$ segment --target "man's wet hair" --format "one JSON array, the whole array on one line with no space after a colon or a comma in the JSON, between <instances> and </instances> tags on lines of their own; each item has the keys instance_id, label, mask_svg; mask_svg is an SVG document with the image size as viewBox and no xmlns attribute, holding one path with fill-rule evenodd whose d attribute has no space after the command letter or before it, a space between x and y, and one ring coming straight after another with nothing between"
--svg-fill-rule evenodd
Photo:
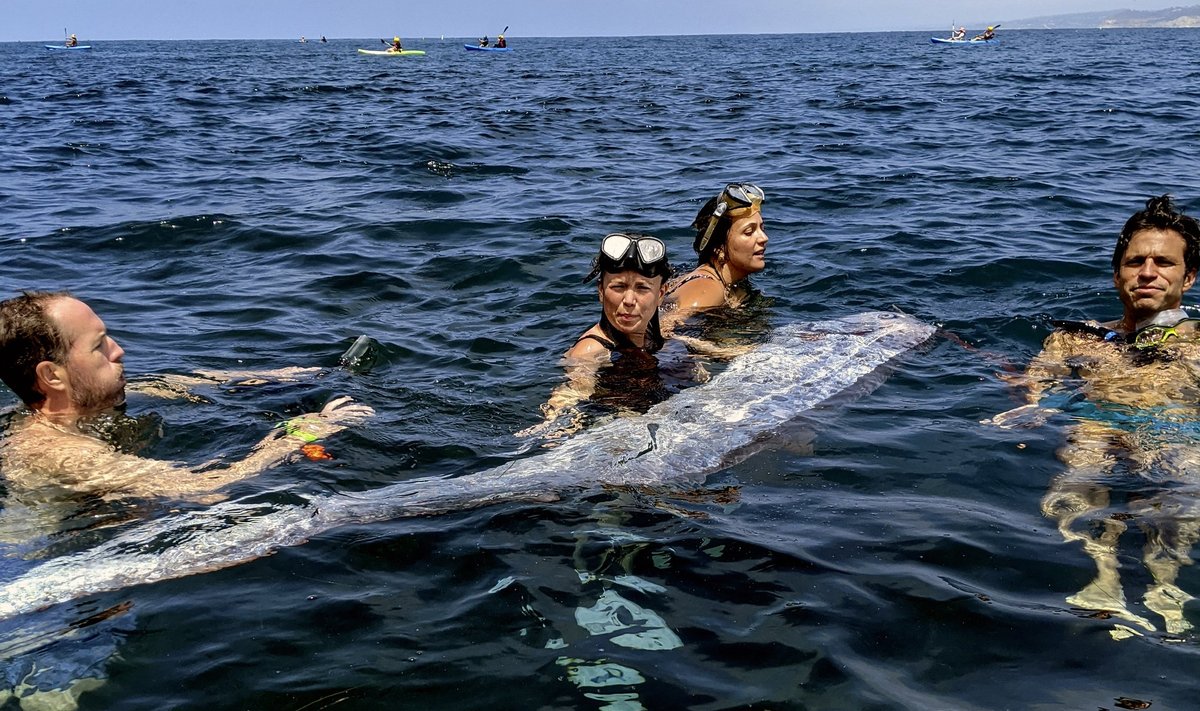
<instances>
[{"instance_id":1,"label":"man's wet hair","mask_svg":"<svg viewBox=\"0 0 1200 711\"><path fill-rule=\"evenodd\" d=\"M1147 199L1145 209L1136 212L1129 218L1122 229L1116 244L1112 259L1114 273L1118 272L1129 244L1135 234L1146 229L1172 230L1181 235L1185 241L1185 270L1190 273L1200 272L1200 225L1195 218L1185 215L1176 208L1170 195L1165 194Z\"/></svg>"},{"instance_id":2,"label":"man's wet hair","mask_svg":"<svg viewBox=\"0 0 1200 711\"><path fill-rule=\"evenodd\" d=\"M45 400L45 395L36 389L36 366L43 361L65 364L70 346L58 325L49 318L47 311L52 303L63 298L74 298L67 292L24 291L20 296L0 302L0 379L28 406L34 406Z\"/></svg>"}]
</instances>

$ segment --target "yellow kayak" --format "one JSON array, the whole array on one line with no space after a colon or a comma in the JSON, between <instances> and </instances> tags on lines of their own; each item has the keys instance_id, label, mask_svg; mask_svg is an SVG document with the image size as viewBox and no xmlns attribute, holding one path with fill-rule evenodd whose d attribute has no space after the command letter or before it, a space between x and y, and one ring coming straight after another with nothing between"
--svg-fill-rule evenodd
<instances>
[{"instance_id":1,"label":"yellow kayak","mask_svg":"<svg viewBox=\"0 0 1200 711\"><path fill-rule=\"evenodd\" d=\"M427 54L424 50L403 50L399 51L387 50L372 50L360 48L357 51L362 54L377 56L419 56Z\"/></svg>"}]
</instances>

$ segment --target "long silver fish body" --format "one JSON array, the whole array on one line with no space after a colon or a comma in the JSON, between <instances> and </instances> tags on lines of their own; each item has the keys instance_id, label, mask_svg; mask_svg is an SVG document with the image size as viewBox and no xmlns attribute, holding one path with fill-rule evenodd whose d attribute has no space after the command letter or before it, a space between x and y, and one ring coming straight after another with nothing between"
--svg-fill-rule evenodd
<instances>
[{"instance_id":1,"label":"long silver fish body","mask_svg":"<svg viewBox=\"0 0 1200 711\"><path fill-rule=\"evenodd\" d=\"M753 446L802 413L860 384L892 359L927 340L935 329L915 319L897 313L869 312L832 320L790 324L776 329L769 341L734 359L725 370L706 383L680 392L638 416L617 418L587 430L549 451L460 477L416 479L362 493L307 496L302 504L230 502L147 522L92 549L44 562L0 587L0 620L90 594L217 570L268 555L279 548L301 544L313 536L342 525L461 510L505 501L536 500L600 486L692 486L749 455Z\"/></svg>"}]
</instances>

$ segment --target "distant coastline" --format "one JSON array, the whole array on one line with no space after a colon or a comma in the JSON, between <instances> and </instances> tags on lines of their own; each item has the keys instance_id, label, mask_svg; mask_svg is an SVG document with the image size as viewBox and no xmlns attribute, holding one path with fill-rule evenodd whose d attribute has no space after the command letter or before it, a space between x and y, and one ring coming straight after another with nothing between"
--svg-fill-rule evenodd
<instances>
[{"instance_id":1,"label":"distant coastline","mask_svg":"<svg viewBox=\"0 0 1200 711\"><path fill-rule=\"evenodd\" d=\"M1160 10L1141 11L1127 10L1114 10L1046 16L1003 22L1004 29L1105 29L1128 28L1193 28L1200 27L1200 4L1184 7L1172 7Z\"/></svg>"}]
</instances>

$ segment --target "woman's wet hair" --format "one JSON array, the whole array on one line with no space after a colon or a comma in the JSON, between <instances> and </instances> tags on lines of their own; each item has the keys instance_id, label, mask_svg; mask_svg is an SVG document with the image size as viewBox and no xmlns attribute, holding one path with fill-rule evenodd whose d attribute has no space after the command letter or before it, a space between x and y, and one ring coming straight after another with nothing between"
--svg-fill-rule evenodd
<instances>
[{"instance_id":1,"label":"woman's wet hair","mask_svg":"<svg viewBox=\"0 0 1200 711\"><path fill-rule=\"evenodd\" d=\"M1192 273L1200 272L1200 225L1195 218L1185 215L1176 208L1170 195L1165 194L1147 199L1145 209L1134 213L1127 221L1122 229L1114 250L1112 261L1114 273L1118 272L1129 244L1135 234L1144 230L1153 229L1174 231L1181 235L1185 242L1184 258L1186 271Z\"/></svg>"}]
</instances>

